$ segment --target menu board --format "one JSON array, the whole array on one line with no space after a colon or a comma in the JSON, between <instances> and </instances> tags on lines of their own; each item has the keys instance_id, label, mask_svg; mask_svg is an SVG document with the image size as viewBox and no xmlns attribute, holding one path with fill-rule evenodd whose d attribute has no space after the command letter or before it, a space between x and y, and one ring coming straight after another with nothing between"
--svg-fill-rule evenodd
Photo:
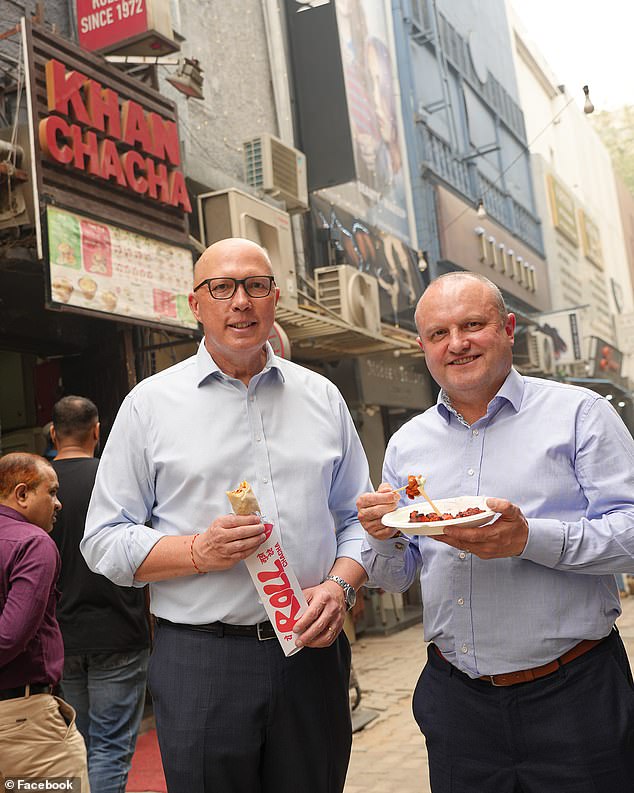
<instances>
[{"instance_id":1,"label":"menu board","mask_svg":"<svg viewBox=\"0 0 634 793\"><path fill-rule=\"evenodd\" d=\"M186 328L197 329L197 323L188 306L188 295L192 288L193 266L192 254L188 249L172 245L55 207L48 206L47 213L50 288L51 303L125 318L136 319Z\"/></svg>"}]
</instances>

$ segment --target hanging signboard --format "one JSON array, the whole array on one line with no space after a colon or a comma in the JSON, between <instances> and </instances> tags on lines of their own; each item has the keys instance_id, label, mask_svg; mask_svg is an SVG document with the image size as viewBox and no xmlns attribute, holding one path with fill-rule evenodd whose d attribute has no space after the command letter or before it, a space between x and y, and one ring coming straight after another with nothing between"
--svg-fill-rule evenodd
<instances>
[{"instance_id":1,"label":"hanging signboard","mask_svg":"<svg viewBox=\"0 0 634 793\"><path fill-rule=\"evenodd\" d=\"M192 288L193 260L190 250L147 237L75 213L49 206L46 212L48 238L49 282L50 308L67 308L110 315L117 319L138 320L188 329L197 329L197 323L189 308L188 295Z\"/></svg>"},{"instance_id":2,"label":"hanging signboard","mask_svg":"<svg viewBox=\"0 0 634 793\"><path fill-rule=\"evenodd\" d=\"M545 314L537 317L538 329L550 337L553 341L553 352L556 365L572 364L581 361L586 358L582 350L582 333L580 312L576 310L567 310Z\"/></svg>"},{"instance_id":3,"label":"hanging signboard","mask_svg":"<svg viewBox=\"0 0 634 793\"><path fill-rule=\"evenodd\" d=\"M41 201L100 218L107 222L176 244L188 244L188 216L191 210L180 154L180 142L175 104L151 88L70 42L24 20L29 111L38 194Z\"/></svg>"},{"instance_id":4,"label":"hanging signboard","mask_svg":"<svg viewBox=\"0 0 634 793\"><path fill-rule=\"evenodd\" d=\"M116 53L121 55L158 56L165 55L179 50L179 45L174 40L171 23L169 0L76 0L76 12L79 45L86 50L104 53Z\"/></svg>"}]
</instances>

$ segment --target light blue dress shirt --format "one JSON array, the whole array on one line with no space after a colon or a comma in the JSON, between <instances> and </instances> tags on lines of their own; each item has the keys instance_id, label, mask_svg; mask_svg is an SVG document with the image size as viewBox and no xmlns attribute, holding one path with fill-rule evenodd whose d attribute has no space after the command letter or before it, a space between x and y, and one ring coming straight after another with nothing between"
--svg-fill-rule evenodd
<instances>
[{"instance_id":1,"label":"light blue dress shirt","mask_svg":"<svg viewBox=\"0 0 634 793\"><path fill-rule=\"evenodd\" d=\"M467 427L439 399L437 404L402 427L392 438L386 451L383 480L395 486L407 482L407 475L421 473L427 477L425 489L432 500L468 494L507 499L520 507L529 522L529 537L521 556L487 561L423 536L401 537L382 542L367 536L362 557L372 585L395 591L407 590L420 572L425 640L434 642L449 661L471 677L502 673L534 667L551 661L582 640L607 636L621 610L614 573L634 570L634 442L617 413L605 399L586 389L521 375L513 369L489 406L485 416ZM400 505L415 503L403 497Z\"/></svg>"},{"instance_id":2,"label":"light blue dress shirt","mask_svg":"<svg viewBox=\"0 0 634 793\"><path fill-rule=\"evenodd\" d=\"M204 531L216 517L232 512L226 493L245 479L250 482L265 516L279 528L285 555L303 588L319 584L330 571L336 557L349 557L359 562L363 535L355 504L358 494L371 488L366 458L343 398L335 386L321 375L275 356L267 343L267 365L245 385L221 372L202 343L196 355L140 383L128 395L119 411L101 459L81 547L89 567L121 585L133 586L135 572L155 543L165 535L186 535ZM219 620L233 624L253 624L267 618L244 562L227 570L166 580L150 584L152 614L177 622L197 624Z\"/></svg>"}]
</instances>

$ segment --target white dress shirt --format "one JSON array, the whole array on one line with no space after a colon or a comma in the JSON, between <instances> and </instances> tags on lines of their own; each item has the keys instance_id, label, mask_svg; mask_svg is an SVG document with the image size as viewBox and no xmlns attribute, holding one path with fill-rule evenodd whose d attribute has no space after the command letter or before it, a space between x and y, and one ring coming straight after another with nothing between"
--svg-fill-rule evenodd
<instances>
[{"instance_id":1,"label":"white dress shirt","mask_svg":"<svg viewBox=\"0 0 634 793\"><path fill-rule=\"evenodd\" d=\"M133 585L135 572L155 543L165 535L186 535L204 531L216 517L232 512L226 493L244 480L250 481L264 515L280 529L284 552L303 589L321 583L338 557L349 557L359 562L363 531L358 521L355 501L359 494L371 488L366 458L344 399L334 385L321 375L274 355L268 343L266 365L247 385L221 372L202 342L196 355L139 383L129 394L120 409L101 458L81 549L90 568L125 586ZM243 561L230 569L160 581L150 584L152 614L177 622L197 624L219 620L233 624L253 624L267 618Z\"/></svg>"},{"instance_id":2,"label":"white dress shirt","mask_svg":"<svg viewBox=\"0 0 634 793\"><path fill-rule=\"evenodd\" d=\"M584 388L523 376L513 369L483 417L470 426L459 419L439 397L437 404L404 425L391 439L385 457L383 480L396 486L407 482L407 475L421 473L427 477L425 489L432 500L462 495L478 495L507 499L519 506L528 520L529 538L521 556L487 561L424 536L401 537L383 542L367 537L362 556L372 584L393 591L405 591L420 573L425 639L434 642L449 661L472 677L535 667L555 659L582 640L606 637L621 610L614 572L634 572L634 442L618 414L604 398ZM401 504L418 505L403 496Z\"/></svg>"}]
</instances>

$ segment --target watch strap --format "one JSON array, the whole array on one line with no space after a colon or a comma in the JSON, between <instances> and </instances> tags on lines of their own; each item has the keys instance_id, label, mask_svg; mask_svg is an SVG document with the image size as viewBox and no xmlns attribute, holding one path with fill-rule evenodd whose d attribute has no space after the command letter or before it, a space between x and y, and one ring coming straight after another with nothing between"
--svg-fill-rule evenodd
<instances>
[{"instance_id":1,"label":"watch strap","mask_svg":"<svg viewBox=\"0 0 634 793\"><path fill-rule=\"evenodd\" d=\"M330 580L336 583L344 590L346 603L348 609L352 608L353 602L353 598L355 597L356 593L353 587L346 581L341 577L337 575L329 575L323 580Z\"/></svg>"}]
</instances>

